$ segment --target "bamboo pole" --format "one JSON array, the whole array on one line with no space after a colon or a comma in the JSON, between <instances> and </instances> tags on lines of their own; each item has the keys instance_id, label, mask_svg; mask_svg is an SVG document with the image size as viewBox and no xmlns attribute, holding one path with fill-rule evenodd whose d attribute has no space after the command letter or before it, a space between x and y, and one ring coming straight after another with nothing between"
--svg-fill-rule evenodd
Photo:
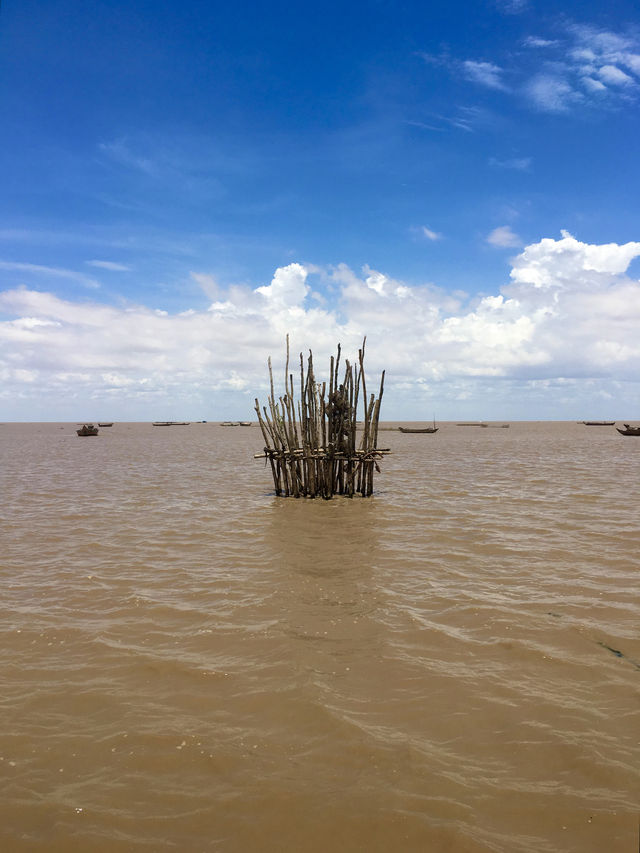
<instances>
[{"instance_id":1,"label":"bamboo pole","mask_svg":"<svg viewBox=\"0 0 640 853\"><path fill-rule=\"evenodd\" d=\"M287 334L284 382L284 394L276 399L271 358L268 359L270 393L266 405L261 407L256 398L255 407L264 443L264 452L254 457L269 459L276 495L331 498L335 494L352 497L357 493L369 497L373 492L373 473L380 470L376 460L389 451L377 448L380 407L384 385L384 371L382 375L378 399L373 393L368 400L364 367L365 337L355 365L346 358L341 366L341 347L338 343L336 356L330 356L329 382L316 383L312 353L310 349L305 370L304 358L300 352L300 401L295 400L293 373L289 372L290 346ZM363 432L359 445L357 439L359 399L361 395L363 410Z\"/></svg>"}]
</instances>

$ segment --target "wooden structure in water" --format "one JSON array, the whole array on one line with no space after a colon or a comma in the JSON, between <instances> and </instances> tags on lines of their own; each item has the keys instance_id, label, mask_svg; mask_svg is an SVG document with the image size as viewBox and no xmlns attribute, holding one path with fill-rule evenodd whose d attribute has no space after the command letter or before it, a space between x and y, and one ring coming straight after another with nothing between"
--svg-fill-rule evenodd
<instances>
[{"instance_id":1,"label":"wooden structure in water","mask_svg":"<svg viewBox=\"0 0 640 853\"><path fill-rule=\"evenodd\" d=\"M330 499L335 493L351 497L357 494L367 497L373 493L374 471L380 471L377 460L389 451L377 447L380 409L384 386L384 370L382 374L377 399L373 393L368 398L364 368L365 339L359 352L357 365L346 360L341 374L341 348L338 344L337 356L331 356L329 382L316 382L311 349L305 366L302 352L300 356L300 400L295 402L293 374L289 374L289 340L287 335L287 351L284 395L275 398L272 364L269 357L270 394L267 405L261 408L257 398L255 408L264 440L264 452L254 457L267 459L271 467L276 495ZM362 420L357 420L358 402L362 399Z\"/></svg>"}]
</instances>

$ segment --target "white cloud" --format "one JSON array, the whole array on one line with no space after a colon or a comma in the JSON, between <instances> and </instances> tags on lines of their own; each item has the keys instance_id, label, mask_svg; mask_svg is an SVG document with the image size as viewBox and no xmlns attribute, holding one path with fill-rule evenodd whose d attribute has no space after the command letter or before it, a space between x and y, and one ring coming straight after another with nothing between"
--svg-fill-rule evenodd
<instances>
[{"instance_id":1,"label":"white cloud","mask_svg":"<svg viewBox=\"0 0 640 853\"><path fill-rule=\"evenodd\" d=\"M498 90L506 90L507 88L501 78L503 71L500 67L490 62L468 60L463 63L465 72L469 78L475 82L490 88Z\"/></svg>"},{"instance_id":2,"label":"white cloud","mask_svg":"<svg viewBox=\"0 0 640 853\"><path fill-rule=\"evenodd\" d=\"M550 112L565 112L580 97L573 89L566 79L553 74L539 73L529 80L524 89L525 93L533 105L538 109Z\"/></svg>"},{"instance_id":3,"label":"white cloud","mask_svg":"<svg viewBox=\"0 0 640 853\"><path fill-rule=\"evenodd\" d=\"M208 310L191 310L175 314L144 306L119 307L62 299L52 293L19 287L0 293L0 374L4 413L30 406L40 414L44 404L53 417L72 419L91 408L92 401L108 399L113 411L149 420L182 407L195 415L223 417L220 406L233 406L230 416L250 415L254 396L264 397L267 357L272 354L277 378L286 334L290 332L292 359L312 348L320 372L339 341L347 358L354 358L365 334L368 341L367 362L372 375L387 368L388 419L435 393L452 407L464 400L479 407L504 393L504 406L519 406L520 417L536 417L527 401L532 394L542 407L542 391L557 402L569 383L576 401L582 394L583 410L594 394L636 377L640 348L640 283L626 275L630 262L640 255L640 243L587 244L564 232L558 240L546 238L525 247L513 261L509 282L472 302L428 284L412 286L368 265L359 273L344 265L319 270L296 263L277 269L269 285L253 289L237 286L226 288ZM311 280L335 293L330 309L309 299ZM507 245L515 236L505 225L496 244Z\"/></svg>"},{"instance_id":4,"label":"white cloud","mask_svg":"<svg viewBox=\"0 0 640 853\"><path fill-rule=\"evenodd\" d=\"M432 230L426 226L422 226L421 230L424 237L431 241L437 241L441 240L443 235L440 233Z\"/></svg>"},{"instance_id":5,"label":"white cloud","mask_svg":"<svg viewBox=\"0 0 640 853\"><path fill-rule=\"evenodd\" d=\"M630 53L632 52L625 52L620 58L621 63L625 65L637 75L640 75L640 54Z\"/></svg>"},{"instance_id":6,"label":"white cloud","mask_svg":"<svg viewBox=\"0 0 640 853\"><path fill-rule=\"evenodd\" d=\"M0 269L11 271L23 272L29 275L42 276L58 278L64 278L75 281L86 287L93 289L99 288L99 282L94 279L72 270L22 262L16 262L0 261Z\"/></svg>"},{"instance_id":7,"label":"white cloud","mask_svg":"<svg viewBox=\"0 0 640 853\"><path fill-rule=\"evenodd\" d=\"M598 73L602 80L611 85L628 86L634 83L633 79L627 74L617 67L613 65L604 65L599 69Z\"/></svg>"},{"instance_id":8,"label":"white cloud","mask_svg":"<svg viewBox=\"0 0 640 853\"><path fill-rule=\"evenodd\" d=\"M219 295L220 289L216 278L209 274L204 274L196 272L191 272L191 277L201 288L206 295L210 298L215 298Z\"/></svg>"},{"instance_id":9,"label":"white cloud","mask_svg":"<svg viewBox=\"0 0 640 853\"><path fill-rule=\"evenodd\" d=\"M92 260L85 262L89 265L97 268L104 269L110 271L130 271L132 267L118 263L109 261L99 260Z\"/></svg>"},{"instance_id":10,"label":"white cloud","mask_svg":"<svg viewBox=\"0 0 640 853\"><path fill-rule=\"evenodd\" d=\"M607 87L600 81L586 75L582 80L583 84L589 89L594 92L603 92L607 90Z\"/></svg>"},{"instance_id":11,"label":"white cloud","mask_svg":"<svg viewBox=\"0 0 640 853\"><path fill-rule=\"evenodd\" d=\"M628 100L640 90L640 42L635 32L616 33L591 27L565 23L556 27L557 38L546 38L531 35L524 38L521 43L530 50L508 54L503 62L467 60L457 64L447 57L443 62L453 71L461 67L468 79L492 89L521 97L535 110L560 114L567 114L579 108L592 107L603 108L622 99ZM505 78L509 79L510 85L504 83Z\"/></svg>"},{"instance_id":12,"label":"white cloud","mask_svg":"<svg viewBox=\"0 0 640 853\"><path fill-rule=\"evenodd\" d=\"M515 259L511 277L514 282L544 289L579 289L584 292L597 289L606 281L625 272L631 261L640 254L640 242L631 242L621 245L616 244L592 245L582 243L564 230L561 239L557 241L547 238L529 246Z\"/></svg>"},{"instance_id":13,"label":"white cloud","mask_svg":"<svg viewBox=\"0 0 640 853\"><path fill-rule=\"evenodd\" d=\"M551 47L557 45L558 41L554 39L551 40L532 36L530 36L524 39L524 45L529 47L540 48Z\"/></svg>"},{"instance_id":14,"label":"white cloud","mask_svg":"<svg viewBox=\"0 0 640 853\"><path fill-rule=\"evenodd\" d=\"M523 13L527 8L529 4L529 0L495 0L496 5L500 10L506 14L510 14L514 15Z\"/></svg>"},{"instance_id":15,"label":"white cloud","mask_svg":"<svg viewBox=\"0 0 640 853\"><path fill-rule=\"evenodd\" d=\"M152 161L148 158L139 155L132 150L127 142L123 138L115 141L107 143L100 143L98 146L99 151L111 160L122 166L151 175L154 171L154 166Z\"/></svg>"},{"instance_id":16,"label":"white cloud","mask_svg":"<svg viewBox=\"0 0 640 853\"><path fill-rule=\"evenodd\" d=\"M532 157L513 158L502 160L493 157L489 159L489 165L497 168L510 169L518 171L526 171L530 169L532 162Z\"/></svg>"},{"instance_id":17,"label":"white cloud","mask_svg":"<svg viewBox=\"0 0 640 853\"><path fill-rule=\"evenodd\" d=\"M507 247L517 247L522 245L522 239L516 234L515 234L509 226L501 226L492 230L486 239L489 244L496 247L506 248Z\"/></svg>"},{"instance_id":18,"label":"white cloud","mask_svg":"<svg viewBox=\"0 0 640 853\"><path fill-rule=\"evenodd\" d=\"M272 309L287 311L300 307L310 290L306 283L307 271L301 264L293 263L277 270L270 285L257 288L255 292L260 294L265 298Z\"/></svg>"}]
</instances>

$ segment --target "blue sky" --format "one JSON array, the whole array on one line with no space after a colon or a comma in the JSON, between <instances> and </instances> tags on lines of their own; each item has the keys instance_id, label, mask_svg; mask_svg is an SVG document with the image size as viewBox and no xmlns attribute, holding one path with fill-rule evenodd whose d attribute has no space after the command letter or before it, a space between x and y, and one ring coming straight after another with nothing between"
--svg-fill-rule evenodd
<instances>
[{"instance_id":1,"label":"blue sky","mask_svg":"<svg viewBox=\"0 0 640 853\"><path fill-rule=\"evenodd\" d=\"M313 349L319 364L339 342L353 354L366 333L370 371L388 370L385 418L523 418L640 417L637 368L640 351L640 157L640 16L635 3L553 3L519 0L441 4L374 2L307 4L136 1L100 3L23 0L4 3L0 15L0 113L3 129L0 175L0 414L1 420L207 418L246 417L264 390L266 357L281 358L287 331L295 349Z\"/></svg>"}]
</instances>

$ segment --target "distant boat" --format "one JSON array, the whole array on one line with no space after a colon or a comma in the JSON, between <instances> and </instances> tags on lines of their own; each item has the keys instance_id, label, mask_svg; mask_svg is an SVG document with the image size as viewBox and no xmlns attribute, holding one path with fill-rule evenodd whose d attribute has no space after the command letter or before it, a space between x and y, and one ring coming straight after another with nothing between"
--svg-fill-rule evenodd
<instances>
[{"instance_id":1,"label":"distant boat","mask_svg":"<svg viewBox=\"0 0 640 853\"><path fill-rule=\"evenodd\" d=\"M487 428L487 424L483 422L462 422L457 424L457 426L470 427L478 427Z\"/></svg>"},{"instance_id":2,"label":"distant boat","mask_svg":"<svg viewBox=\"0 0 640 853\"><path fill-rule=\"evenodd\" d=\"M615 424L615 421L583 421L582 424L589 426L610 426Z\"/></svg>"},{"instance_id":3,"label":"distant boat","mask_svg":"<svg viewBox=\"0 0 640 853\"><path fill-rule=\"evenodd\" d=\"M97 436L99 431L97 427L92 424L86 424L76 431L78 436L82 437L93 436Z\"/></svg>"},{"instance_id":4,"label":"distant boat","mask_svg":"<svg viewBox=\"0 0 640 853\"><path fill-rule=\"evenodd\" d=\"M252 426L252 423L250 422L239 422L239 425L242 426Z\"/></svg>"},{"instance_id":5,"label":"distant boat","mask_svg":"<svg viewBox=\"0 0 640 853\"><path fill-rule=\"evenodd\" d=\"M640 436L640 426L633 427L628 424L624 424L624 429L616 428L618 432L622 435L629 436Z\"/></svg>"},{"instance_id":6,"label":"distant boat","mask_svg":"<svg viewBox=\"0 0 640 853\"><path fill-rule=\"evenodd\" d=\"M230 426L235 426L238 424L235 422L224 421L219 425L227 427Z\"/></svg>"},{"instance_id":7,"label":"distant boat","mask_svg":"<svg viewBox=\"0 0 640 853\"><path fill-rule=\"evenodd\" d=\"M398 427L398 430L403 433L433 434L438 431L438 427L432 426L434 427L418 428L412 428Z\"/></svg>"},{"instance_id":8,"label":"distant boat","mask_svg":"<svg viewBox=\"0 0 640 853\"><path fill-rule=\"evenodd\" d=\"M113 422L106 422L104 423L99 423L98 426L101 427L111 427L113 426Z\"/></svg>"},{"instance_id":9,"label":"distant boat","mask_svg":"<svg viewBox=\"0 0 640 853\"><path fill-rule=\"evenodd\" d=\"M152 426L162 426L183 425L188 425L191 423L189 422L174 422L168 421L170 422L153 422Z\"/></svg>"},{"instance_id":10,"label":"distant boat","mask_svg":"<svg viewBox=\"0 0 640 853\"><path fill-rule=\"evenodd\" d=\"M432 434L438 431L438 427L436 427L435 416L433 420L433 425L430 427L418 428L398 427L398 430L403 433L424 434Z\"/></svg>"}]
</instances>

